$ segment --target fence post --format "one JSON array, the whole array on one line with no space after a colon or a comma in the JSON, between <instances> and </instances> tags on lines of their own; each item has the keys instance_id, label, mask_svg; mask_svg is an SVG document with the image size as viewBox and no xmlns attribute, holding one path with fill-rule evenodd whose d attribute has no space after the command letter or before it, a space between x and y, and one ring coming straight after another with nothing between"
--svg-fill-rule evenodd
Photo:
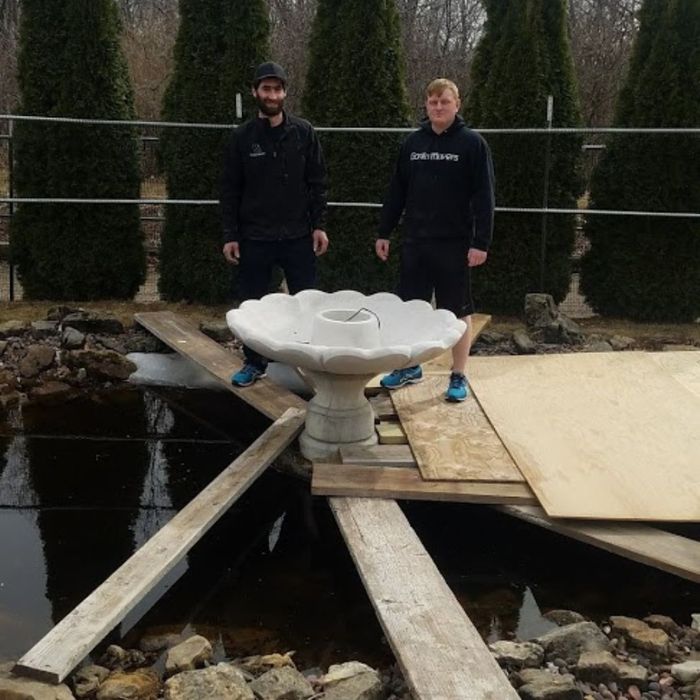
<instances>
[{"instance_id":1,"label":"fence post","mask_svg":"<svg viewBox=\"0 0 700 700\"><path fill-rule=\"evenodd\" d=\"M8 137L8 181L9 195L10 199L14 199L14 166L13 141L14 121L11 117L9 120ZM9 285L9 300L14 302L14 266L12 258L12 249L11 244L8 248L8 263ZM14 211L14 202L10 202L9 209L9 216L8 233L11 228ZM8 235L8 243L10 239Z\"/></svg>"},{"instance_id":2,"label":"fence post","mask_svg":"<svg viewBox=\"0 0 700 700\"><path fill-rule=\"evenodd\" d=\"M551 164L551 133L547 133L546 137L544 182L543 191L543 209L541 235L540 266L540 292L544 294L545 290L546 245L547 243L547 213L549 193L549 184ZM548 95L547 102L546 126L549 132L552 128L554 99L552 95Z\"/></svg>"}]
</instances>

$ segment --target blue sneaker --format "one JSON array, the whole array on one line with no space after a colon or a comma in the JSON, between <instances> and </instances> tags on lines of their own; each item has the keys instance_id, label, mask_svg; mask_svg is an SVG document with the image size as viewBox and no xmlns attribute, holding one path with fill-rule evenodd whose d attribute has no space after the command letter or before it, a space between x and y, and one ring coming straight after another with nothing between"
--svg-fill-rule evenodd
<instances>
[{"instance_id":1,"label":"blue sneaker","mask_svg":"<svg viewBox=\"0 0 700 700\"><path fill-rule=\"evenodd\" d=\"M245 363L242 368L231 377L231 382L234 386L245 387L252 385L258 380L266 376L265 370L249 363Z\"/></svg>"},{"instance_id":2,"label":"blue sneaker","mask_svg":"<svg viewBox=\"0 0 700 700\"><path fill-rule=\"evenodd\" d=\"M391 390L399 388L408 384L416 383L421 381L423 377L421 367L417 365L408 368L396 370L384 376L380 381L380 385L385 388Z\"/></svg>"},{"instance_id":3,"label":"blue sneaker","mask_svg":"<svg viewBox=\"0 0 700 700\"><path fill-rule=\"evenodd\" d=\"M469 395L469 390L467 386L467 381L465 375L461 373L451 372L448 388L445 394L445 399L450 402L463 402Z\"/></svg>"}]
</instances>

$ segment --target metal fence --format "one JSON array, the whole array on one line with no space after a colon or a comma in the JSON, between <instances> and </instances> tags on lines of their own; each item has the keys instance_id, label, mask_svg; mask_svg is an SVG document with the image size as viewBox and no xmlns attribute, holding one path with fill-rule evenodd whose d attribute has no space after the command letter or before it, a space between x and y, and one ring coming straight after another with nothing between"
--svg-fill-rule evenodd
<instances>
[{"instance_id":1,"label":"metal fence","mask_svg":"<svg viewBox=\"0 0 700 700\"><path fill-rule=\"evenodd\" d=\"M159 300L157 281L157 260L164 215L164 206L180 206L184 205L217 206L217 200L168 199L163 179L158 173L155 151L161 129L176 128L232 130L236 124L181 123L177 122L104 120L0 114L0 163L0 300L22 300L22 291L9 257L9 221L20 203L76 203L97 205L106 204L139 204L141 213L141 225L147 250L148 264L147 278L135 300L147 302ZM142 183L140 199L94 199L20 198L15 196L13 180L13 133L16 123L21 121L82 124L87 128L93 125L133 126L140 130ZM583 216L625 216L700 219L700 212L674 212L574 209L548 208L549 173L550 165L547 156L543 176L543 207L528 207L496 206L496 212L524 213L539 217L543 242L546 236L548 216L577 215L579 224L573 257L574 267L569 294L560 306L563 312L578 318L593 315L578 289L577 262L587 246L582 229ZM585 134L595 138L610 134L686 135L700 136L700 128L569 128L551 127L551 107L545 127L538 128L478 129L481 134L547 135L548 141L557 134ZM410 133L413 128L365 127L315 127L320 132L393 133ZM379 202L331 202L330 207L380 208ZM596 142L584 144L583 149L589 158L595 158L606 145Z\"/></svg>"}]
</instances>

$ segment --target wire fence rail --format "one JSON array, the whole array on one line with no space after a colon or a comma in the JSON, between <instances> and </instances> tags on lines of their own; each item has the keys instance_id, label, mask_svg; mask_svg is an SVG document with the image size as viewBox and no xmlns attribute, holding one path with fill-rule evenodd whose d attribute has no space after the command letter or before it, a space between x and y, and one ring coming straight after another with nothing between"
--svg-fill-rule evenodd
<instances>
[{"instance_id":1,"label":"wire fence rail","mask_svg":"<svg viewBox=\"0 0 700 700\"><path fill-rule=\"evenodd\" d=\"M218 200L193 199L170 199L166 197L132 199L29 197L15 197L13 181L13 151L14 125L19 122L58 124L76 124L88 126L116 126L145 129L177 128L182 129L233 130L240 124L234 123L179 122L134 120L96 119L72 117L49 117L34 115L0 114L0 121L8 124L7 133L0 133L0 142L7 142L7 179L5 186L9 196L0 196L0 251L8 246L2 231L1 221L11 218L17 205L26 204L132 205L147 206L219 206ZM660 136L679 135L694 137L700 135L700 128L660 127L553 127L550 116L546 127L478 128L480 134L539 135L550 136L572 134L595 135L635 134ZM618 217L622 216L694 220L700 219L700 212L684 211L607 210L585 208L560 208L546 206L546 192L549 173L545 171L545 195L542 207L496 206L496 212L541 215L543 231L546 231L546 220L549 215L605 216ZM315 131L333 133L382 133L405 134L413 132L416 127L370 127L366 126L336 127L317 126ZM376 202L343 202L329 201L328 206L342 208L362 208L379 209L382 205ZM141 221L155 224L164 221L165 216L143 213ZM8 267L10 299L14 299L14 270L10 260ZM144 144L155 144L160 140L158 136L142 134L137 138ZM606 147L601 143L582 144L584 152L596 152Z\"/></svg>"}]
</instances>

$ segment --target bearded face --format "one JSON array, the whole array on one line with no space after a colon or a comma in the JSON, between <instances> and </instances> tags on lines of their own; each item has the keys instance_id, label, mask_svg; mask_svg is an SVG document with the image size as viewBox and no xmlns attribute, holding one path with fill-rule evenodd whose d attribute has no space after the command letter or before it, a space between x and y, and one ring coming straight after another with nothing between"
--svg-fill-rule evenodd
<instances>
[{"instance_id":1,"label":"bearded face","mask_svg":"<svg viewBox=\"0 0 700 700\"><path fill-rule=\"evenodd\" d=\"M273 117L280 114L283 110L286 96L286 90L284 85L280 80L269 78L261 81L256 88L253 89L253 95L259 110L262 114L268 117Z\"/></svg>"}]
</instances>

